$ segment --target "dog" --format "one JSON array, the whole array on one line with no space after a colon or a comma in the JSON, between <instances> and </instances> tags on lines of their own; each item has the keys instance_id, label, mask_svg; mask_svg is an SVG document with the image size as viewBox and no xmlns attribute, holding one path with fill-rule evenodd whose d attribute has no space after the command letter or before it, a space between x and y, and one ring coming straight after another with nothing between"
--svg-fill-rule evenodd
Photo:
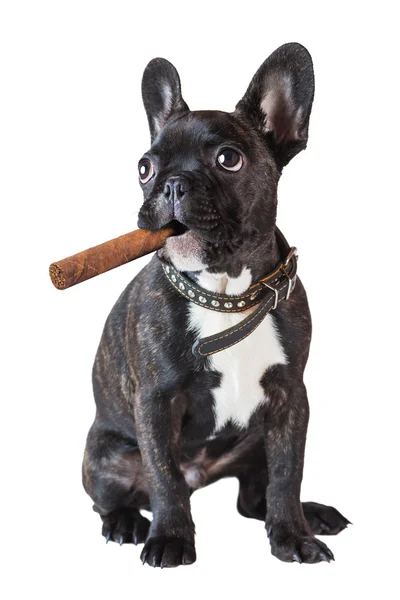
<instances>
[{"instance_id":1,"label":"dog","mask_svg":"<svg viewBox=\"0 0 400 600\"><path fill-rule=\"evenodd\" d=\"M224 477L235 477L239 480L238 511L242 516L264 521L273 555L285 562L314 563L333 560L333 553L315 534L337 534L350 522L334 508L312 502L300 503L300 492L309 408L303 377L310 347L311 321L305 291L296 273L297 256L276 226L277 186L283 167L306 146L314 89L313 65L308 51L298 43L281 45L261 66L233 112L190 111L182 96L179 74L171 63L158 57L150 62L143 74L142 93L151 135L151 146L138 163L139 179L144 198L138 219L139 228L158 229L171 224L176 231L122 293L107 319L93 367L93 386L97 409L95 420L88 434L83 463L83 484L102 520L102 534L109 542L144 544L140 560L154 567L174 567L195 562L195 529L190 510L191 493ZM152 510L152 523L142 515L139 509Z\"/></svg>"}]
</instances>

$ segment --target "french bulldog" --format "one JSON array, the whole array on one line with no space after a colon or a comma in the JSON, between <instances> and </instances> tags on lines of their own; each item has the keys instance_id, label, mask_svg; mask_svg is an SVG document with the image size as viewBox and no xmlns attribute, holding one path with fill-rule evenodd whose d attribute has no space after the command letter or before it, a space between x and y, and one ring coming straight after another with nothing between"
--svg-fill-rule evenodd
<instances>
[{"instance_id":1,"label":"french bulldog","mask_svg":"<svg viewBox=\"0 0 400 600\"><path fill-rule=\"evenodd\" d=\"M262 64L233 112L190 111L181 94L180 78L173 64L162 58L153 59L143 72L142 93L151 135L151 146L138 163L138 177L145 198L138 217L139 228L158 229L171 224L176 231L122 293L107 319L93 367L93 385L97 411L88 435L83 464L83 484L102 520L102 535L116 543L144 544L140 560L154 567L174 567L195 562L195 529L190 510L191 493L224 477L237 477L239 484L237 507L242 516L264 521L273 555L285 562L314 563L333 560L332 551L314 535L337 534L350 523L335 508L312 502L299 501L309 408L303 377L310 347L311 321L305 290L294 272L295 256L276 227L277 188L282 170L296 154L306 147L314 89L313 63L307 50L297 42L281 46ZM141 509L152 510L152 523L140 513Z\"/></svg>"}]
</instances>

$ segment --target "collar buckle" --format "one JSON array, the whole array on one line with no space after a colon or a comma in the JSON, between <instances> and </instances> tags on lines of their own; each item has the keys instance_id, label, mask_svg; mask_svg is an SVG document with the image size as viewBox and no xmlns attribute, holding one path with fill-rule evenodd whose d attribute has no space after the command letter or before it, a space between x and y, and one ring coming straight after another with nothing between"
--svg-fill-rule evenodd
<instances>
[{"instance_id":1,"label":"collar buckle","mask_svg":"<svg viewBox=\"0 0 400 600\"><path fill-rule=\"evenodd\" d=\"M286 269L289 263L294 257L298 260L298 252L296 247L291 247L291 248L284 263L281 266L281 270L288 280L288 285L286 297L286 300L288 300L294 288L296 281L296 275L291 278Z\"/></svg>"},{"instance_id":2,"label":"collar buckle","mask_svg":"<svg viewBox=\"0 0 400 600\"><path fill-rule=\"evenodd\" d=\"M290 276L287 272L284 266L282 266L282 271L288 280L288 286L286 296L286 300L288 300L295 286L296 281L296 277L295 275L292 279Z\"/></svg>"},{"instance_id":3,"label":"collar buckle","mask_svg":"<svg viewBox=\"0 0 400 600\"><path fill-rule=\"evenodd\" d=\"M289 252L284 263L284 266L287 267L290 261L293 257L294 255L298 260L298 251L296 247L291 247Z\"/></svg>"},{"instance_id":4,"label":"collar buckle","mask_svg":"<svg viewBox=\"0 0 400 600\"><path fill-rule=\"evenodd\" d=\"M279 290L270 285L265 282L261 281L262 285L263 285L274 292L275 296L274 300L274 304L271 310L275 310L278 304L279 298Z\"/></svg>"}]
</instances>

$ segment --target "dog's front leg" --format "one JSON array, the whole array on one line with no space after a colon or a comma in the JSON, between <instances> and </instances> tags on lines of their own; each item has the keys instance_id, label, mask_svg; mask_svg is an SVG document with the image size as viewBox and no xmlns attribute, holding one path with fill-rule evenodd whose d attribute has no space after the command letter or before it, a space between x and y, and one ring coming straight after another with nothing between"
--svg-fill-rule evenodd
<instances>
[{"instance_id":1,"label":"dog's front leg","mask_svg":"<svg viewBox=\"0 0 400 600\"><path fill-rule=\"evenodd\" d=\"M141 555L141 561L155 567L170 567L193 563L196 559L194 544L194 525L191 517L189 489L179 467L180 439L184 403L180 397L173 398L163 394L149 394L141 393L135 404L135 416L138 440L143 462L144 473L147 481L150 501L153 518L148 537Z\"/></svg>"},{"instance_id":2,"label":"dog's front leg","mask_svg":"<svg viewBox=\"0 0 400 600\"><path fill-rule=\"evenodd\" d=\"M270 399L270 403L265 422L265 436L268 470L266 529L270 540L272 554L281 560L289 562L294 561L312 563L333 559L333 555L326 545L314 537L304 516L300 500L300 492L302 477L306 436L309 414L308 401L305 387L302 382L288 393L283 390L277 391Z\"/></svg>"}]
</instances>

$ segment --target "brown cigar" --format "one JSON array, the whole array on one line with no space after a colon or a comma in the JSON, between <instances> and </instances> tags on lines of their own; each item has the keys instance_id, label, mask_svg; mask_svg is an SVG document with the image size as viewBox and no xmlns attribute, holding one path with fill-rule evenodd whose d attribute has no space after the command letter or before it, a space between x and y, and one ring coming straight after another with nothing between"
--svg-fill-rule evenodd
<instances>
[{"instance_id":1,"label":"brown cigar","mask_svg":"<svg viewBox=\"0 0 400 600\"><path fill-rule=\"evenodd\" d=\"M161 248L167 238L177 233L171 228L164 228L156 231L139 229L56 262L52 263L49 268L50 277L55 287L61 290L65 289L117 267Z\"/></svg>"}]
</instances>

